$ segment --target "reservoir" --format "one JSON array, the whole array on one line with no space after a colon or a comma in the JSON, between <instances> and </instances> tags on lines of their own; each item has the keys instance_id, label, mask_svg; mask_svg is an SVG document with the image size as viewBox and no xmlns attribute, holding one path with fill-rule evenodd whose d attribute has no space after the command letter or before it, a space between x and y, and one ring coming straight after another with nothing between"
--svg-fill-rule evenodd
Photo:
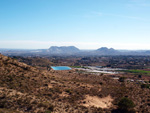
<instances>
[{"instance_id":1,"label":"reservoir","mask_svg":"<svg viewBox=\"0 0 150 113\"><path fill-rule=\"evenodd\" d=\"M71 70L71 68L67 66L52 66L50 67L54 70Z\"/></svg>"}]
</instances>

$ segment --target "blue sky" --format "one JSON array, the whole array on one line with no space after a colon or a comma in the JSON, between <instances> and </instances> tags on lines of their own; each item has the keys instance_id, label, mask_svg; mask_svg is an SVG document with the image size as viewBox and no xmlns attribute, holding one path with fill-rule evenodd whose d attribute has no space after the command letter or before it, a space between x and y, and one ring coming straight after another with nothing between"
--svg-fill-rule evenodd
<instances>
[{"instance_id":1,"label":"blue sky","mask_svg":"<svg viewBox=\"0 0 150 113\"><path fill-rule=\"evenodd\" d=\"M4 48L39 49L48 48L55 45L58 46L68 46L73 45L81 49L96 49L104 46L108 47L112 47L116 49L150 49L150 0L0 0L0 48Z\"/></svg>"}]
</instances>

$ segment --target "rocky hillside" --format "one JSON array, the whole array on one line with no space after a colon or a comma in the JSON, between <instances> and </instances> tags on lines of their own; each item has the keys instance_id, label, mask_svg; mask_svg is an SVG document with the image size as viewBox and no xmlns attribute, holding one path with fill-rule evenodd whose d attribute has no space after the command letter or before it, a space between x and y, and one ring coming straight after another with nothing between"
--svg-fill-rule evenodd
<instances>
[{"instance_id":1,"label":"rocky hillside","mask_svg":"<svg viewBox=\"0 0 150 113\"><path fill-rule=\"evenodd\" d=\"M15 60L8 57L4 56L0 54L0 96L0 110L2 111L6 111L17 112L15 111L22 112L20 111L25 112L33 111L31 112L37 111L43 108L48 109L49 106L46 106L40 105L43 103L43 99L40 98L34 95L38 95L39 93L40 88L44 86L48 81L47 80L47 75L46 77L45 73L41 72L35 68L19 62Z\"/></svg>"},{"instance_id":2,"label":"rocky hillside","mask_svg":"<svg viewBox=\"0 0 150 113\"><path fill-rule=\"evenodd\" d=\"M118 110L118 103L122 97L126 97L133 101L135 105L134 109L130 110L131 104L127 102L130 112L135 113L135 111L142 113L150 113L150 95L149 93L150 89L141 87L141 85L128 82L121 82L117 80L114 80L106 74L98 75L90 74L75 69L68 71L52 71L54 70L49 71L45 70L39 71L38 69L17 61L17 60L4 56L0 54L0 108L0 112L5 113L25 113L23 112L32 113L52 113L50 112L59 113L123 113Z\"/></svg>"}]
</instances>

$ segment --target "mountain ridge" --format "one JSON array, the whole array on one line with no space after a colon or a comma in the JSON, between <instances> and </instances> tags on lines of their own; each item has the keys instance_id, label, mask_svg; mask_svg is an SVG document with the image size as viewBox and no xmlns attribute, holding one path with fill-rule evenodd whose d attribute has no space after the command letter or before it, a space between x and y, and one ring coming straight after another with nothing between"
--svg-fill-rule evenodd
<instances>
[{"instance_id":1,"label":"mountain ridge","mask_svg":"<svg viewBox=\"0 0 150 113\"><path fill-rule=\"evenodd\" d=\"M26 55L25 56L31 55L35 56L33 55L59 55L57 56L62 55L66 56L70 55L81 56L79 55L86 56L92 56L97 55L95 56L108 55L137 55L150 55L150 50L117 50L113 48L102 47L95 50L83 50L78 48L74 46L51 46L50 48L46 49L42 49L28 50L12 49L0 49L0 53L1 53L7 56L12 55L17 56L21 55L20 56Z\"/></svg>"},{"instance_id":2,"label":"mountain ridge","mask_svg":"<svg viewBox=\"0 0 150 113\"><path fill-rule=\"evenodd\" d=\"M49 52L52 54L65 54L63 53L67 54L70 54L80 52L80 50L74 46L52 46L48 49L48 53Z\"/></svg>"}]
</instances>

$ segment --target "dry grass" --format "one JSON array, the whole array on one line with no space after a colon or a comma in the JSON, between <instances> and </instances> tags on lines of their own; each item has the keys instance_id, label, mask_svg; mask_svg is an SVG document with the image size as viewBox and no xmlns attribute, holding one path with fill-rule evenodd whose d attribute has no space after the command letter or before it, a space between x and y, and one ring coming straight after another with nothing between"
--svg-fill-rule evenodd
<instances>
[{"instance_id":1,"label":"dry grass","mask_svg":"<svg viewBox=\"0 0 150 113\"><path fill-rule=\"evenodd\" d=\"M121 97L127 96L133 100L136 105L136 111L146 113L150 112L150 100L149 89L141 89L140 85L131 83L121 83L110 78L109 75L101 75L99 76L91 74L87 74L80 72L76 70L66 71L54 71L38 70L38 69L16 61L6 56L0 55L0 77L1 75L0 84L0 111L9 111L26 112L30 113L33 112L37 112L42 113L40 112L73 113L79 113L79 112L83 113L87 112L92 113L106 112L110 113L115 108L117 103Z\"/></svg>"},{"instance_id":2,"label":"dry grass","mask_svg":"<svg viewBox=\"0 0 150 113\"><path fill-rule=\"evenodd\" d=\"M85 99L83 100L83 104L82 105L86 107L94 106L95 107L106 108L110 108L112 106L112 102L113 100L110 96L110 95L106 97L102 98L100 98L97 96L92 96L86 95Z\"/></svg>"}]
</instances>

